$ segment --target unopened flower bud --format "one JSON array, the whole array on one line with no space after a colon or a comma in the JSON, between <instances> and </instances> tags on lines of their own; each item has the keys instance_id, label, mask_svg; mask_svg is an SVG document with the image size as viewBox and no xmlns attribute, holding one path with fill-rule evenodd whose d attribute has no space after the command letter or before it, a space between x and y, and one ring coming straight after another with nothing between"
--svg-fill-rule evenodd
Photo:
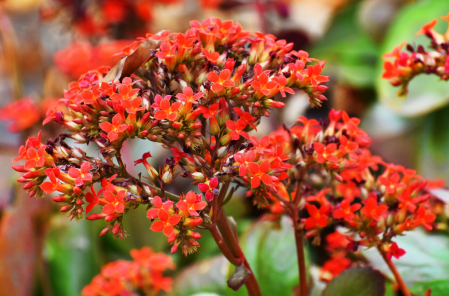
<instances>
[{"instance_id":1,"label":"unopened flower bud","mask_svg":"<svg viewBox=\"0 0 449 296\"><path fill-rule=\"evenodd\" d=\"M166 184L168 184L172 181L173 175L171 171L169 170L165 172L162 177L162 181Z\"/></svg>"},{"instance_id":2,"label":"unopened flower bud","mask_svg":"<svg viewBox=\"0 0 449 296\"><path fill-rule=\"evenodd\" d=\"M218 158L222 158L226 156L228 151L228 148L226 147L220 147L217 152L217 156Z\"/></svg>"},{"instance_id":3,"label":"unopened flower bud","mask_svg":"<svg viewBox=\"0 0 449 296\"><path fill-rule=\"evenodd\" d=\"M203 181L205 179L204 175L200 172L195 172L191 174L192 178L196 181Z\"/></svg>"}]
</instances>

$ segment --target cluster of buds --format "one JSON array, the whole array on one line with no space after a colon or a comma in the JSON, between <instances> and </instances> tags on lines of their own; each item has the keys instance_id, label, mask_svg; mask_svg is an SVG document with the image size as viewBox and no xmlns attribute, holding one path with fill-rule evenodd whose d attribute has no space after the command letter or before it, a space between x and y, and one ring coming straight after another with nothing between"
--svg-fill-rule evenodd
<instances>
[{"instance_id":1,"label":"cluster of buds","mask_svg":"<svg viewBox=\"0 0 449 296\"><path fill-rule=\"evenodd\" d=\"M171 292L173 280L169 277L164 277L163 274L167 269L174 269L175 266L170 257L162 253L155 253L150 247L144 247L139 250L135 249L131 250L130 254L134 261L117 260L102 267L101 273L93 278L92 282L88 285L84 287L81 294L84 296L94 296L101 295L108 296L131 295L136 295L139 291L144 293L144 295L155 295L162 290L168 293Z\"/></svg>"},{"instance_id":2,"label":"cluster of buds","mask_svg":"<svg viewBox=\"0 0 449 296\"><path fill-rule=\"evenodd\" d=\"M418 31L416 35L424 35L430 39L430 46L431 50L426 50L424 46L420 45L416 47L410 44L406 45L407 51L400 51L405 44L405 42L394 48L392 52L383 55L384 61L384 71L382 78L389 80L392 85L401 89L398 92L398 96L405 96L408 92L408 83L416 76L422 74L430 74L437 75L442 80L449 80L449 28L446 33L442 35L433 30L438 20L434 19L429 23L425 25ZM449 23L449 15L440 17Z\"/></svg>"},{"instance_id":3,"label":"cluster of buds","mask_svg":"<svg viewBox=\"0 0 449 296\"><path fill-rule=\"evenodd\" d=\"M429 192L429 182L421 177L413 170L385 162L380 157L371 155L368 148L370 141L365 132L358 127L359 120L348 116L345 112L331 110L328 120L320 122L301 117L296 124L289 128L284 127L270 135L267 144L268 149L281 144L289 160L283 166L291 166L286 172L287 176L274 183L275 190L268 193L266 197L274 219L283 214L290 214L289 205L294 204L303 216L300 217L299 228L307 238L313 238L314 243L319 244L322 230L329 226L341 226L359 240L351 242L351 249L359 246L380 248L389 257L399 257L404 254L393 241L394 237L421 226L430 231L434 226L435 214L435 205L442 202ZM339 254L330 265L338 261L340 266L349 266L347 259Z\"/></svg>"},{"instance_id":4,"label":"cluster of buds","mask_svg":"<svg viewBox=\"0 0 449 296\"><path fill-rule=\"evenodd\" d=\"M72 83L54 108L48 110L44 125L54 121L70 131L42 144L40 138L30 138L13 161L26 160L25 165L13 166L24 175L19 179L32 196L42 197L44 193L60 192L53 200L61 204L61 212L70 212L70 218L80 219L99 205L102 211L86 216L90 220L103 220L108 223L100 235L112 232L115 237L127 237L122 225L123 216L133 207L144 206L148 208L148 218L154 220L151 229L155 231L162 231L173 245L172 253L180 247L185 255L192 252L200 245L196 240L202 236L193 230L202 223L204 228L219 217L219 207L233 194L226 194L231 182L250 187L247 196L253 196L256 204L266 205L268 192L276 192L276 184L288 177L287 171L293 166L284 162L290 158L284 152L284 143L271 143L268 137L258 139L247 134L256 129L262 116L269 117L271 109L285 106L276 99L299 88L307 93L312 106L319 106L326 99L322 94L327 88L321 84L329 80L321 72L325 62L310 58L305 51L291 51L293 45L282 40L276 41L274 36L244 31L238 23L211 18L202 23L191 21L192 28L183 33L172 33L165 31L139 39L137 48L132 50L112 69L104 67L88 72ZM172 150L173 154L158 172L147 160L152 154L146 153L134 163L144 165L149 176L142 179L129 174L121 158L121 149L124 142L132 137L160 143L166 148ZM192 179L202 194L191 192L177 196L166 191L166 186L180 176ZM67 137L81 144L96 144L102 156L90 157L82 150L66 143ZM102 188L95 192L94 184L100 184Z\"/></svg>"}]
</instances>

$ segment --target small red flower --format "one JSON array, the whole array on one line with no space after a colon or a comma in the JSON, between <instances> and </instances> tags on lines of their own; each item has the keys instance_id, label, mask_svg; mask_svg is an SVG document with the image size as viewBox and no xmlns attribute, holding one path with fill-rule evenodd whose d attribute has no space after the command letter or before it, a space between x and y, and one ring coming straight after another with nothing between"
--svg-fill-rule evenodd
<instances>
[{"instance_id":1,"label":"small red flower","mask_svg":"<svg viewBox=\"0 0 449 296\"><path fill-rule=\"evenodd\" d=\"M216 93L221 91L225 87L234 87L235 83L231 80L229 80L231 73L230 69L225 69L220 72L220 75L214 72L209 72L207 75L208 80L212 82L212 91Z\"/></svg>"},{"instance_id":2,"label":"small red flower","mask_svg":"<svg viewBox=\"0 0 449 296\"><path fill-rule=\"evenodd\" d=\"M69 176L75 179L75 185L79 187L83 186L86 180L87 181L92 181L92 175L89 171L91 167L90 163L89 162L85 162L81 165L81 169L73 168L71 168L68 172Z\"/></svg>"},{"instance_id":3,"label":"small red flower","mask_svg":"<svg viewBox=\"0 0 449 296\"><path fill-rule=\"evenodd\" d=\"M392 257L394 257L397 259L398 259L402 256L406 254L405 250L398 247L397 243L395 242L393 242L390 247L390 249L386 256L388 260L391 260Z\"/></svg>"},{"instance_id":4,"label":"small red flower","mask_svg":"<svg viewBox=\"0 0 449 296\"><path fill-rule=\"evenodd\" d=\"M50 178L50 182L45 182L42 184L40 186L41 189L47 193L45 194L49 194L57 190L58 186L60 183L59 179L58 181L53 170L57 170L58 173L60 171L56 168L57 169L51 169L51 168L45 170L46 175Z\"/></svg>"},{"instance_id":5,"label":"small red flower","mask_svg":"<svg viewBox=\"0 0 449 296\"><path fill-rule=\"evenodd\" d=\"M324 62L321 62L313 66L308 66L307 69L308 79L309 79L312 86L316 86L321 83L323 83L329 81L329 77L327 76L320 75L322 71L322 67L324 66Z\"/></svg>"},{"instance_id":6,"label":"small red flower","mask_svg":"<svg viewBox=\"0 0 449 296\"><path fill-rule=\"evenodd\" d=\"M286 92L290 94L294 94L295 93L294 90L286 86L287 81L284 75L280 75L279 77L274 77L272 80L278 84L277 86L282 96L282 97L286 97Z\"/></svg>"},{"instance_id":7,"label":"small red flower","mask_svg":"<svg viewBox=\"0 0 449 296\"><path fill-rule=\"evenodd\" d=\"M234 107L234 111L239 115L240 119L240 120L244 120L246 123L252 127L257 131L257 129L255 125L253 123L257 118L252 116L249 112L243 112L240 108L236 107L235 109Z\"/></svg>"},{"instance_id":8,"label":"small red flower","mask_svg":"<svg viewBox=\"0 0 449 296\"><path fill-rule=\"evenodd\" d=\"M192 191L189 191L185 197L185 200L180 200L180 201L176 203L177 208L181 210L182 212L186 212L191 215L195 216L199 216L199 215L198 211L202 210L207 206L207 202L201 201L201 195L199 195L199 196Z\"/></svg>"},{"instance_id":9,"label":"small red flower","mask_svg":"<svg viewBox=\"0 0 449 296\"><path fill-rule=\"evenodd\" d=\"M314 149L317 153L317 157L316 161L319 163L323 164L327 161L332 162L336 162L338 161L338 157L332 154L337 150L337 144L335 143L328 144L325 148L322 143L316 142L312 144Z\"/></svg>"},{"instance_id":10,"label":"small red flower","mask_svg":"<svg viewBox=\"0 0 449 296\"><path fill-rule=\"evenodd\" d=\"M384 212L388 210L388 206L386 205L377 205L377 201L376 197L372 196L365 200L364 201L365 205L361 210L363 214L367 217L371 217L373 219L377 221L380 220L381 216Z\"/></svg>"},{"instance_id":11,"label":"small red flower","mask_svg":"<svg viewBox=\"0 0 449 296\"><path fill-rule=\"evenodd\" d=\"M243 131L247 125L247 124L244 120L240 119L239 119L236 124L234 121L230 120L226 121L226 125L231 131L231 139L234 140L239 140L240 138L240 136L242 136L247 139L249 139L249 135L244 131Z\"/></svg>"},{"instance_id":12,"label":"small red flower","mask_svg":"<svg viewBox=\"0 0 449 296\"><path fill-rule=\"evenodd\" d=\"M234 155L234 159L240 164L239 169L239 176L245 176L248 172L248 164L253 161L256 157L256 155L253 150L249 150L244 156L242 153L238 153Z\"/></svg>"},{"instance_id":13,"label":"small red flower","mask_svg":"<svg viewBox=\"0 0 449 296\"><path fill-rule=\"evenodd\" d=\"M127 112L131 114L143 110L147 109L146 108L145 106L141 106L142 102L142 98L141 97L137 97L129 100L125 99L120 100L121 105L125 108Z\"/></svg>"},{"instance_id":14,"label":"small red flower","mask_svg":"<svg viewBox=\"0 0 449 296\"><path fill-rule=\"evenodd\" d=\"M428 230L432 230L433 228L432 224L431 223L435 220L436 216L435 214L431 213L426 213L425 207L421 206L418 209L416 214L417 214L416 218L412 221L413 226L416 227L422 225Z\"/></svg>"},{"instance_id":15,"label":"small red flower","mask_svg":"<svg viewBox=\"0 0 449 296\"><path fill-rule=\"evenodd\" d=\"M170 149L172 150L174 154L174 158L176 162L179 162L181 159L182 158L187 156L187 154L183 152L179 151L179 149L175 147L171 147Z\"/></svg>"},{"instance_id":16,"label":"small red flower","mask_svg":"<svg viewBox=\"0 0 449 296\"><path fill-rule=\"evenodd\" d=\"M269 153L274 152L272 151L274 150L266 148L270 145L270 138L267 136L262 136L259 141L256 137L251 137L251 143L252 143L259 154Z\"/></svg>"},{"instance_id":17,"label":"small red flower","mask_svg":"<svg viewBox=\"0 0 449 296\"><path fill-rule=\"evenodd\" d=\"M207 201L209 201L213 200L215 194L218 194L218 189L216 189L219 183L217 178L212 178L209 182L201 183L198 184L198 188L203 192L205 192L205 197Z\"/></svg>"},{"instance_id":18,"label":"small red flower","mask_svg":"<svg viewBox=\"0 0 449 296\"><path fill-rule=\"evenodd\" d=\"M93 208L93 207L99 203L99 198L95 191L92 184L90 187L92 192L87 192L85 196L86 201L89 203L86 207L86 213L89 213Z\"/></svg>"},{"instance_id":19,"label":"small red flower","mask_svg":"<svg viewBox=\"0 0 449 296\"><path fill-rule=\"evenodd\" d=\"M251 180L251 188L255 188L259 187L261 181L266 185L272 185L273 181L273 179L270 175L266 174L270 169L271 167L270 163L268 160L264 161L260 164L260 165L254 162L249 163L248 166L250 172L254 175Z\"/></svg>"},{"instance_id":20,"label":"small red flower","mask_svg":"<svg viewBox=\"0 0 449 296\"><path fill-rule=\"evenodd\" d=\"M161 99L158 103L160 107L161 110L157 111L154 116L157 120L161 120L168 119L169 121L173 121L177 118L178 114L176 111L181 107L182 103L180 102L174 102L171 106L169 100L165 99Z\"/></svg>"},{"instance_id":21,"label":"small red flower","mask_svg":"<svg viewBox=\"0 0 449 296\"><path fill-rule=\"evenodd\" d=\"M121 132L123 132L127 129L128 125L126 124L120 124L122 120L121 116L120 114L116 114L112 119L112 124L108 122L104 122L100 124L100 128L107 133L108 133L107 138L112 142L116 140Z\"/></svg>"},{"instance_id":22,"label":"small red flower","mask_svg":"<svg viewBox=\"0 0 449 296\"><path fill-rule=\"evenodd\" d=\"M125 190L122 190L118 192L116 196L110 191L105 191L103 195L105 199L108 203L104 206L102 212L107 215L109 215L115 212L119 213L123 213L125 209L124 199L126 192Z\"/></svg>"},{"instance_id":23,"label":"small red flower","mask_svg":"<svg viewBox=\"0 0 449 296\"><path fill-rule=\"evenodd\" d=\"M181 216L180 216L176 214L168 215L170 214L166 211L167 210L161 209L158 214L158 219L159 217L160 221L155 221L152 225L150 229L156 232L164 231L162 232L168 237L170 237L174 232L174 226L178 224L180 222Z\"/></svg>"},{"instance_id":24,"label":"small red flower","mask_svg":"<svg viewBox=\"0 0 449 296\"><path fill-rule=\"evenodd\" d=\"M261 92L265 95L267 96L271 94L271 90L276 88L278 84L277 82L273 80L269 81L268 75L264 72L258 76L257 80L254 80L251 84L252 87L256 90Z\"/></svg>"},{"instance_id":25,"label":"small red flower","mask_svg":"<svg viewBox=\"0 0 449 296\"><path fill-rule=\"evenodd\" d=\"M318 209L315 205L313 205L307 204L307 210L310 216L310 217L306 219L305 224L305 228L306 230L310 230L316 228L317 226L322 227L328 226L327 225L328 218L327 214L328 210L328 206L324 205L321 206L319 210Z\"/></svg>"},{"instance_id":26,"label":"small red flower","mask_svg":"<svg viewBox=\"0 0 449 296\"><path fill-rule=\"evenodd\" d=\"M205 95L203 94L205 93L201 92L194 94L192 88L188 87L184 87L182 95L181 93L179 93L175 96L181 101L186 103L189 102L190 102L194 104L198 104L198 100Z\"/></svg>"},{"instance_id":27,"label":"small red flower","mask_svg":"<svg viewBox=\"0 0 449 296\"><path fill-rule=\"evenodd\" d=\"M167 201L163 203L161 198L159 196L155 196L152 201L154 207L150 209L147 213L147 217L150 219L155 219L158 217L160 209L161 210L169 211L172 207L173 203L172 201Z\"/></svg>"},{"instance_id":28,"label":"small red flower","mask_svg":"<svg viewBox=\"0 0 449 296\"><path fill-rule=\"evenodd\" d=\"M333 217L337 219L343 219L347 221L353 220L354 216L354 212L360 209L361 208L361 204L357 203L352 205L351 206L348 200L343 200L340 204L341 208L340 209L336 209L333 214Z\"/></svg>"}]
</instances>

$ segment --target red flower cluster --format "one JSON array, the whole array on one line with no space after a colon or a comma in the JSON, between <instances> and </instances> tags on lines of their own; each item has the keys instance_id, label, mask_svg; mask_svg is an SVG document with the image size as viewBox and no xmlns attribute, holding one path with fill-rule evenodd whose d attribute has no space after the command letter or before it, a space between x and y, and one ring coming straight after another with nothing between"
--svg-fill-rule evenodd
<instances>
[{"instance_id":1,"label":"red flower cluster","mask_svg":"<svg viewBox=\"0 0 449 296\"><path fill-rule=\"evenodd\" d=\"M89 220L102 219L108 223L100 234L111 232L117 237L126 237L121 221L129 208L141 205L153 207L148 213L149 219L157 219L150 228L155 231L162 231L173 245L173 252L181 245L185 255L198 247L199 233L193 231L203 220L207 203L223 202L225 190L236 177L251 188L248 195L263 196L275 189L276 184L286 177L291 165L284 162L290 158L285 154L282 143L271 143L267 136L260 140L247 134L256 128L262 116L269 116L270 109L284 107L283 103L275 99L277 94L294 93L293 88L305 90L313 106L318 106L326 99L322 94L326 88L322 83L328 80L321 72L324 63L308 57L305 51L291 51L292 45L282 40L276 41L274 36L244 31L238 23L211 18L202 23L191 21L192 28L183 33L172 33L165 31L139 39L137 48L125 50L126 55L120 63L125 63L119 71L129 71L126 75L104 67L83 74L78 81L71 83L56 108L48 110L44 124L54 121L64 126L70 133L47 141L45 145L33 137L20 150L15 162L26 158L25 166L14 166L16 170L25 174L18 180L24 183L31 196L43 196L43 193L60 192L53 200L62 204L61 212L70 212L72 218L80 219L97 205L102 206L101 212L88 215ZM146 161L152 154L147 153L134 164L144 164L149 174L148 183L130 175L121 161L120 150L125 140L135 137L161 143L174 152L174 158L168 159L159 172ZM176 197L166 192L164 187L181 174L185 177L191 177L204 196L192 192ZM72 148L64 141L68 136L80 143L95 143L99 148L102 157L91 157L79 148ZM102 188L97 194L92 186L100 182ZM71 70L77 67L65 65ZM85 193L89 186L91 192Z\"/></svg>"},{"instance_id":2,"label":"red flower cluster","mask_svg":"<svg viewBox=\"0 0 449 296\"><path fill-rule=\"evenodd\" d=\"M407 88L410 81L416 76L422 74L431 74L439 76L443 80L449 80L449 54L448 56L449 47L448 32L442 35L434 31L433 29L437 22L437 18L425 25L418 31L416 35L424 35L431 40L431 51L427 51L424 46L420 45L416 47L409 44L406 47L408 51L400 51L405 44L405 42L394 48L392 52L383 55L384 60L384 69L383 78L389 80L393 86L400 86L398 93L399 96L405 96L408 92ZM441 16L442 19L449 22L449 14L446 16Z\"/></svg>"},{"instance_id":3,"label":"red flower cluster","mask_svg":"<svg viewBox=\"0 0 449 296\"><path fill-rule=\"evenodd\" d=\"M433 210L433 202L437 199L430 194L427 187L428 181L417 175L415 171L397 165L386 163L379 157L371 155L368 148L371 139L358 127L359 119L350 118L346 113L332 110L327 121L321 122L312 119L300 118L297 124L289 128L285 127L271 134L269 147L280 144L288 160L282 167L290 168L280 182L274 182L274 189L270 189L265 197L269 201L272 212L276 216L283 213L289 214L289 202L297 205L299 210L305 208L309 215L302 218L302 222L299 227L304 229L306 237L315 237L315 243L319 243L319 234L324 227L332 225L340 225L345 227L353 234L357 234L361 238L356 245L368 247L382 247L386 253L399 257L402 253L398 251L392 240L396 235L402 235L404 231L410 231L421 225L430 230L436 217ZM345 267L347 259L340 256L327 264ZM248 154L249 159L238 157L242 163L251 161L255 154ZM259 170L253 169L266 178L263 174L267 168ZM327 266L333 275L338 272ZM299 187L298 178L302 182ZM293 192L287 188L294 188Z\"/></svg>"},{"instance_id":4,"label":"red flower cluster","mask_svg":"<svg viewBox=\"0 0 449 296\"><path fill-rule=\"evenodd\" d=\"M163 272L168 269L174 269L175 267L170 257L162 253L155 253L150 247L144 247L140 250L134 249L130 252L133 261L120 260L109 263L102 268L101 273L95 277L90 284L84 287L81 294L84 296L95 296L100 295L111 296L134 295L140 290L146 295L154 295L162 290L168 293L171 292L171 288L173 280L171 278L163 276Z\"/></svg>"}]
</instances>

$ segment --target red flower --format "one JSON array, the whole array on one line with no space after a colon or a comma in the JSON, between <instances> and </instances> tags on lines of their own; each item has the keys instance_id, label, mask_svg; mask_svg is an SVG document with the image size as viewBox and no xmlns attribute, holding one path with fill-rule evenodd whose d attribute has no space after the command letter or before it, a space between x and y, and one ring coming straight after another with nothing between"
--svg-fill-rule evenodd
<instances>
[{"instance_id":1,"label":"red flower","mask_svg":"<svg viewBox=\"0 0 449 296\"><path fill-rule=\"evenodd\" d=\"M270 139L268 136L262 136L259 141L256 137L251 137L251 143L252 143L259 154L269 153L274 152L272 151L274 150L265 148L267 147L271 144Z\"/></svg>"},{"instance_id":2,"label":"red flower","mask_svg":"<svg viewBox=\"0 0 449 296\"><path fill-rule=\"evenodd\" d=\"M236 107L235 109L234 107L234 111L239 115L241 121L242 120L243 120L257 131L257 129L255 125L253 123L257 118L252 116L249 112L243 112L240 108Z\"/></svg>"},{"instance_id":3,"label":"red flower","mask_svg":"<svg viewBox=\"0 0 449 296\"><path fill-rule=\"evenodd\" d=\"M270 163L267 159L266 161L263 161L260 165L254 162L249 163L248 166L250 172L254 175L251 180L251 188L255 188L259 187L261 179L265 185L270 185L273 183L273 179L270 175L266 174L270 169Z\"/></svg>"},{"instance_id":4,"label":"red flower","mask_svg":"<svg viewBox=\"0 0 449 296\"><path fill-rule=\"evenodd\" d=\"M198 100L205 95L204 94L203 92L198 92L200 93L193 94L193 90L189 87L185 87L182 94L180 93L179 92L176 96L180 101L185 102L185 103L190 102L194 104L198 104Z\"/></svg>"},{"instance_id":5,"label":"red flower","mask_svg":"<svg viewBox=\"0 0 449 296\"><path fill-rule=\"evenodd\" d=\"M249 150L244 156L242 153L238 153L234 155L234 159L240 164L239 169L239 176L244 176L247 174L248 170L248 164L253 161L256 157L256 155L253 150Z\"/></svg>"},{"instance_id":6,"label":"red flower","mask_svg":"<svg viewBox=\"0 0 449 296\"><path fill-rule=\"evenodd\" d=\"M75 179L75 185L79 187L83 186L85 181L92 181L92 175L89 171L91 167L91 166L89 162L85 162L81 165L81 169L74 168L70 168L68 172L69 176Z\"/></svg>"},{"instance_id":7,"label":"red flower","mask_svg":"<svg viewBox=\"0 0 449 296\"><path fill-rule=\"evenodd\" d=\"M420 206L417 211L417 215L415 219L412 222L413 226L416 227L422 225L428 230L432 230L433 228L432 224L431 223L435 220L436 216L435 214L431 213L426 213L426 211L424 207L422 206Z\"/></svg>"},{"instance_id":8,"label":"red flower","mask_svg":"<svg viewBox=\"0 0 449 296\"><path fill-rule=\"evenodd\" d=\"M116 196L110 191L105 191L103 195L105 199L108 203L104 206L102 211L104 214L109 215L115 212L119 213L123 213L125 209L124 199L126 192L125 190L122 190L118 192Z\"/></svg>"},{"instance_id":9,"label":"red flower","mask_svg":"<svg viewBox=\"0 0 449 296\"><path fill-rule=\"evenodd\" d=\"M217 108L219 108L219 104L218 102L209 106L209 107L202 106L198 107L201 108L202 114L204 118L210 118L215 117L217 113L221 111Z\"/></svg>"},{"instance_id":10,"label":"red flower","mask_svg":"<svg viewBox=\"0 0 449 296\"><path fill-rule=\"evenodd\" d=\"M154 208L151 208L147 213L147 217L150 219L155 219L158 217L160 209L161 210L169 211L172 207L173 203L172 201L167 201L163 203L161 198L159 196L155 196L152 201Z\"/></svg>"},{"instance_id":11,"label":"red flower","mask_svg":"<svg viewBox=\"0 0 449 296\"><path fill-rule=\"evenodd\" d=\"M176 214L169 215L169 214L166 210L162 209L160 209L158 215L158 219L159 217L160 221L155 221L152 225L150 229L156 232L164 231L163 232L167 237L171 236L174 232L174 226L178 224L180 222L181 216L180 216Z\"/></svg>"},{"instance_id":12,"label":"red flower","mask_svg":"<svg viewBox=\"0 0 449 296\"><path fill-rule=\"evenodd\" d=\"M45 170L46 175L50 178L50 182L44 182L44 183L40 185L40 188L48 194L52 193L52 192L56 191L60 183L57 179L53 170L57 170L58 173L60 171L56 168L57 169L51 169L51 168Z\"/></svg>"},{"instance_id":13,"label":"red flower","mask_svg":"<svg viewBox=\"0 0 449 296\"><path fill-rule=\"evenodd\" d=\"M244 120L240 119L239 119L236 124L234 121L230 120L226 121L226 125L231 131L231 139L234 140L239 140L240 138L240 136L242 136L247 139L249 139L249 135L244 131L243 131L247 125L247 124Z\"/></svg>"},{"instance_id":14,"label":"red flower","mask_svg":"<svg viewBox=\"0 0 449 296\"><path fill-rule=\"evenodd\" d=\"M337 150L337 144L335 143L328 144L325 148L322 143L316 142L312 144L314 149L317 153L317 157L316 161L319 163L323 164L327 161L331 162L335 162L339 161L337 156L332 154L333 153Z\"/></svg>"},{"instance_id":15,"label":"red flower","mask_svg":"<svg viewBox=\"0 0 449 296\"><path fill-rule=\"evenodd\" d=\"M360 209L361 208L361 204L357 203L352 205L351 206L348 200L343 200L340 204L341 208L340 209L336 209L333 214L333 217L337 219L343 219L347 221L353 220L354 216L354 212Z\"/></svg>"},{"instance_id":16,"label":"red flower","mask_svg":"<svg viewBox=\"0 0 449 296\"><path fill-rule=\"evenodd\" d=\"M327 225L328 218L327 214L328 210L328 206L324 205L321 206L319 210L318 209L315 205L313 205L307 204L307 210L310 216L310 217L306 219L305 224L305 228L306 230L310 230L316 228L317 226L322 227L328 226Z\"/></svg>"},{"instance_id":17,"label":"red flower","mask_svg":"<svg viewBox=\"0 0 449 296\"><path fill-rule=\"evenodd\" d=\"M112 119L112 124L108 122L104 122L100 124L100 128L107 133L108 133L107 138L112 142L116 140L121 132L123 132L127 129L128 125L126 124L120 124L122 120L121 116L120 114L116 114Z\"/></svg>"},{"instance_id":18,"label":"red flower","mask_svg":"<svg viewBox=\"0 0 449 296\"><path fill-rule=\"evenodd\" d=\"M176 111L181 107L182 103L180 102L174 102L170 107L170 103L169 100L164 98L157 102L161 110L157 111L154 116L157 120L163 120L167 118L169 121L173 121L177 118L178 114Z\"/></svg>"},{"instance_id":19,"label":"red flower","mask_svg":"<svg viewBox=\"0 0 449 296\"><path fill-rule=\"evenodd\" d=\"M99 190L98 195L101 195L101 193L107 190L113 192L114 192L115 188L112 182L117 176L117 174L115 174L109 178L109 180L105 178L102 179L101 183L102 189Z\"/></svg>"},{"instance_id":20,"label":"red flower","mask_svg":"<svg viewBox=\"0 0 449 296\"><path fill-rule=\"evenodd\" d=\"M198 184L198 188L203 192L205 192L205 197L207 201L209 201L213 200L214 196L214 194L218 194L218 189L214 189L218 186L219 183L217 178L213 178L208 182L204 183L200 183Z\"/></svg>"},{"instance_id":21,"label":"red flower","mask_svg":"<svg viewBox=\"0 0 449 296\"><path fill-rule=\"evenodd\" d=\"M280 75L279 77L274 77L272 80L278 84L278 88L282 96L282 97L286 97L285 91L286 92L290 94L294 94L294 90L290 88L285 86L287 82L287 81L284 75Z\"/></svg>"},{"instance_id":22,"label":"red flower","mask_svg":"<svg viewBox=\"0 0 449 296\"><path fill-rule=\"evenodd\" d=\"M179 162L181 159L182 158L187 156L187 154L183 152L179 151L179 149L175 147L171 147L170 149L172 150L174 154L174 158L176 162Z\"/></svg>"},{"instance_id":23,"label":"red flower","mask_svg":"<svg viewBox=\"0 0 449 296\"><path fill-rule=\"evenodd\" d=\"M205 208L207 204L206 202L202 201L201 200L201 195L197 196L193 191L189 191L185 197L185 200L180 200L180 201L176 203L176 207L182 211L194 216L199 216L199 213L196 211L199 211Z\"/></svg>"},{"instance_id":24,"label":"red flower","mask_svg":"<svg viewBox=\"0 0 449 296\"><path fill-rule=\"evenodd\" d=\"M231 70L225 69L220 72L220 75L216 75L218 74L214 72L209 72L207 75L208 80L212 82L213 82L212 87L212 91L216 93L221 91L225 87L234 87L235 83L231 80L229 80L231 74Z\"/></svg>"},{"instance_id":25,"label":"red flower","mask_svg":"<svg viewBox=\"0 0 449 296\"><path fill-rule=\"evenodd\" d=\"M433 19L432 21L426 24L417 32L415 36L424 35L429 32L433 31L433 27L437 24L438 20L437 19Z\"/></svg>"},{"instance_id":26,"label":"red flower","mask_svg":"<svg viewBox=\"0 0 449 296\"><path fill-rule=\"evenodd\" d=\"M365 200L364 201L365 205L361 210L366 217L370 217L376 221L380 220L381 216L384 212L388 210L388 206L386 205L377 205L377 198L373 196L372 196Z\"/></svg>"},{"instance_id":27,"label":"red flower","mask_svg":"<svg viewBox=\"0 0 449 296\"><path fill-rule=\"evenodd\" d=\"M394 241L390 247L389 251L386 255L387 259L390 260L391 260L392 257L394 257L397 259L398 259L402 256L406 254L405 250L398 247L397 243L395 242Z\"/></svg>"},{"instance_id":28,"label":"red flower","mask_svg":"<svg viewBox=\"0 0 449 296\"><path fill-rule=\"evenodd\" d=\"M145 110L146 108L145 106L141 106L142 102L142 98L140 97L135 97L137 98L126 100L128 99L123 99L120 101L121 105L125 108L128 113L135 113L142 110Z\"/></svg>"},{"instance_id":29,"label":"red flower","mask_svg":"<svg viewBox=\"0 0 449 296\"><path fill-rule=\"evenodd\" d=\"M169 43L165 43L165 42L161 44L160 49L156 54L157 57L161 59L170 59L174 57L176 53L177 45L175 44L171 46L170 45Z\"/></svg>"},{"instance_id":30,"label":"red flower","mask_svg":"<svg viewBox=\"0 0 449 296\"><path fill-rule=\"evenodd\" d=\"M251 85L254 89L261 92L265 95L267 96L271 94L271 90L276 88L278 84L277 82L273 80L269 81L268 79L268 75L264 72L258 76L257 80L253 81Z\"/></svg>"},{"instance_id":31,"label":"red flower","mask_svg":"<svg viewBox=\"0 0 449 296\"><path fill-rule=\"evenodd\" d=\"M329 81L329 80L328 76L326 76L320 75L322 71L322 67L324 66L324 62L321 62L313 66L308 66L307 69L308 78L313 86L317 86L318 84L323 83Z\"/></svg>"},{"instance_id":32,"label":"red flower","mask_svg":"<svg viewBox=\"0 0 449 296\"><path fill-rule=\"evenodd\" d=\"M86 207L86 213L89 213L93 208L93 207L99 203L99 198L96 193L93 187L93 185L90 185L91 191L93 192L87 192L85 196L86 201L89 203Z\"/></svg>"}]
</instances>

